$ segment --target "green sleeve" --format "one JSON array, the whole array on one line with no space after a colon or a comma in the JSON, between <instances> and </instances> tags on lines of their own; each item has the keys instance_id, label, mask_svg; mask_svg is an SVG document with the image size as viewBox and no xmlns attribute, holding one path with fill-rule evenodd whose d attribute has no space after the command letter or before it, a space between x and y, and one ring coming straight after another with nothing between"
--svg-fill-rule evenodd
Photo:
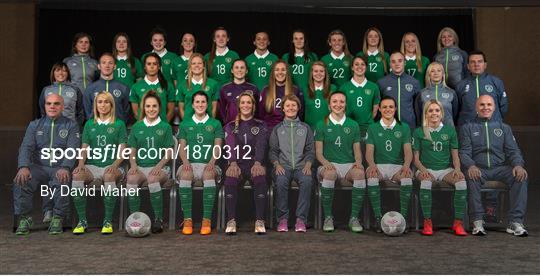
<instances>
[{"instance_id":1,"label":"green sleeve","mask_svg":"<svg viewBox=\"0 0 540 276\"><path fill-rule=\"evenodd\" d=\"M375 84L374 87L374 102L373 100L374 105L376 105L380 104L381 100L381 95L378 85Z\"/></svg>"},{"instance_id":2,"label":"green sleeve","mask_svg":"<svg viewBox=\"0 0 540 276\"><path fill-rule=\"evenodd\" d=\"M215 120L215 137L218 138L224 139L224 133L223 128L218 120Z\"/></svg>"},{"instance_id":3,"label":"green sleeve","mask_svg":"<svg viewBox=\"0 0 540 276\"><path fill-rule=\"evenodd\" d=\"M138 86L136 84L132 86L130 90L129 99L130 102L138 104L140 103L140 100L138 95L136 91L137 91Z\"/></svg>"},{"instance_id":4,"label":"green sleeve","mask_svg":"<svg viewBox=\"0 0 540 276\"><path fill-rule=\"evenodd\" d=\"M403 125L403 134L404 132L403 139L403 144L411 143L411 133L410 128L406 123L402 123Z\"/></svg>"},{"instance_id":5,"label":"green sleeve","mask_svg":"<svg viewBox=\"0 0 540 276\"><path fill-rule=\"evenodd\" d=\"M219 94L218 85L217 81L216 81L212 79L211 86L211 93L210 97L212 101L218 101L219 99Z\"/></svg>"},{"instance_id":6,"label":"green sleeve","mask_svg":"<svg viewBox=\"0 0 540 276\"><path fill-rule=\"evenodd\" d=\"M337 87L333 84L331 84L330 87L330 91L331 93L337 91Z\"/></svg>"},{"instance_id":7,"label":"green sleeve","mask_svg":"<svg viewBox=\"0 0 540 276\"><path fill-rule=\"evenodd\" d=\"M136 76L136 78L143 78L145 73L144 74L142 63L135 57L133 57L135 62Z\"/></svg>"},{"instance_id":8,"label":"green sleeve","mask_svg":"<svg viewBox=\"0 0 540 276\"><path fill-rule=\"evenodd\" d=\"M185 84L182 84L178 86L176 94L176 101L178 102L182 102L183 104L185 95L184 93L185 89Z\"/></svg>"},{"instance_id":9,"label":"green sleeve","mask_svg":"<svg viewBox=\"0 0 540 276\"><path fill-rule=\"evenodd\" d=\"M455 128L450 128L450 145L451 149L457 149L459 148L459 144L457 134L455 130Z\"/></svg>"},{"instance_id":10,"label":"green sleeve","mask_svg":"<svg viewBox=\"0 0 540 276\"><path fill-rule=\"evenodd\" d=\"M313 62L316 61L318 61L318 57L316 53L312 52L311 51L310 55Z\"/></svg>"},{"instance_id":11,"label":"green sleeve","mask_svg":"<svg viewBox=\"0 0 540 276\"><path fill-rule=\"evenodd\" d=\"M412 147L413 151L420 151L421 139L423 137L422 132L422 128L420 127L414 131L412 142Z\"/></svg>"},{"instance_id":12,"label":"green sleeve","mask_svg":"<svg viewBox=\"0 0 540 276\"><path fill-rule=\"evenodd\" d=\"M353 120L353 125L352 129L353 137L353 143L360 143L361 141L361 136L359 126L357 122Z\"/></svg>"},{"instance_id":13,"label":"green sleeve","mask_svg":"<svg viewBox=\"0 0 540 276\"><path fill-rule=\"evenodd\" d=\"M372 125L369 126L367 132L366 144L370 144L374 145L375 144L373 132L373 131ZM379 122L376 122L373 124L377 123Z\"/></svg>"},{"instance_id":14,"label":"green sleeve","mask_svg":"<svg viewBox=\"0 0 540 276\"><path fill-rule=\"evenodd\" d=\"M179 126L179 131L177 137L179 140L182 139L183 139L187 141L187 134L186 129L187 127L185 123L184 122L186 121L183 121Z\"/></svg>"},{"instance_id":15,"label":"green sleeve","mask_svg":"<svg viewBox=\"0 0 540 276\"><path fill-rule=\"evenodd\" d=\"M176 91L177 91L172 84L169 83L167 90L167 101L170 102L176 102Z\"/></svg>"},{"instance_id":16,"label":"green sleeve","mask_svg":"<svg viewBox=\"0 0 540 276\"><path fill-rule=\"evenodd\" d=\"M324 141L324 121L319 121L316 126L315 131L315 141Z\"/></svg>"},{"instance_id":17,"label":"green sleeve","mask_svg":"<svg viewBox=\"0 0 540 276\"><path fill-rule=\"evenodd\" d=\"M363 51L360 51L355 55L359 57L360 56L364 56L364 55Z\"/></svg>"},{"instance_id":18,"label":"green sleeve","mask_svg":"<svg viewBox=\"0 0 540 276\"><path fill-rule=\"evenodd\" d=\"M165 134L167 138L166 146L170 148L173 148L175 144L174 137L172 133L172 129L170 125L167 123L165 123L166 127L166 132Z\"/></svg>"},{"instance_id":19,"label":"green sleeve","mask_svg":"<svg viewBox=\"0 0 540 276\"><path fill-rule=\"evenodd\" d=\"M137 148L137 144L135 134L137 130L137 127L134 125L128 138L128 146L132 148Z\"/></svg>"}]
</instances>

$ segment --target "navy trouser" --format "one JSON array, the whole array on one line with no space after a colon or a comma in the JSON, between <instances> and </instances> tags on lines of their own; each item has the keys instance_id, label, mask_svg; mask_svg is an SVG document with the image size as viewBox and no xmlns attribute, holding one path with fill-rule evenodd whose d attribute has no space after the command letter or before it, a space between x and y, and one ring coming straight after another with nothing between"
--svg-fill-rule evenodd
<instances>
[{"instance_id":1,"label":"navy trouser","mask_svg":"<svg viewBox=\"0 0 540 276\"><path fill-rule=\"evenodd\" d=\"M527 180L519 182L515 179L512 173L512 167L508 166L499 166L499 167L488 169L481 169L481 176L479 180L475 181L467 177L467 181L469 194L470 213L473 220L482 220L485 212L482 203L481 190L482 184L488 181L500 181L509 186L510 192L510 209L508 214L509 218L509 222L515 222L522 223L526 211L527 201L527 191L528 187Z\"/></svg>"},{"instance_id":2,"label":"navy trouser","mask_svg":"<svg viewBox=\"0 0 540 276\"><path fill-rule=\"evenodd\" d=\"M313 181L313 175L305 175L302 171L303 168L289 169L285 168L285 175L275 175L275 182L277 189L276 201L277 213L277 217L278 221L282 219L288 219L289 215L288 200L288 192L291 181L295 179L299 186L299 193L296 211L296 217L301 219L305 222L307 222L308 213L309 213L311 192Z\"/></svg>"}]
</instances>

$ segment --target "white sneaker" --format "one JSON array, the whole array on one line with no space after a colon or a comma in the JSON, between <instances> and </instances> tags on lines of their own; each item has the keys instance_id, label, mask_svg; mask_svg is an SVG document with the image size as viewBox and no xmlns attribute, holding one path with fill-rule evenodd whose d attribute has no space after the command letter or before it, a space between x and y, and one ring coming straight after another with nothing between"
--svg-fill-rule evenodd
<instances>
[{"instance_id":1,"label":"white sneaker","mask_svg":"<svg viewBox=\"0 0 540 276\"><path fill-rule=\"evenodd\" d=\"M474 227L472 231L472 235L482 236L487 235L487 233L484 227L484 221L482 220L477 220L473 222L473 227Z\"/></svg>"},{"instance_id":2,"label":"white sneaker","mask_svg":"<svg viewBox=\"0 0 540 276\"><path fill-rule=\"evenodd\" d=\"M44 212L43 223L45 224L50 223L52 219L53 214L52 210L51 210Z\"/></svg>"},{"instance_id":3,"label":"white sneaker","mask_svg":"<svg viewBox=\"0 0 540 276\"><path fill-rule=\"evenodd\" d=\"M262 220L256 220L255 224L255 228L254 232L258 234L265 234L266 232L265 226L265 222Z\"/></svg>"},{"instance_id":4,"label":"white sneaker","mask_svg":"<svg viewBox=\"0 0 540 276\"><path fill-rule=\"evenodd\" d=\"M506 232L514 235L515 236L524 237L528 236L528 232L527 231L522 223L512 222L507 226Z\"/></svg>"},{"instance_id":5,"label":"white sneaker","mask_svg":"<svg viewBox=\"0 0 540 276\"><path fill-rule=\"evenodd\" d=\"M228 220L226 228L225 233L229 235L235 235L236 233L236 224L235 219Z\"/></svg>"}]
</instances>

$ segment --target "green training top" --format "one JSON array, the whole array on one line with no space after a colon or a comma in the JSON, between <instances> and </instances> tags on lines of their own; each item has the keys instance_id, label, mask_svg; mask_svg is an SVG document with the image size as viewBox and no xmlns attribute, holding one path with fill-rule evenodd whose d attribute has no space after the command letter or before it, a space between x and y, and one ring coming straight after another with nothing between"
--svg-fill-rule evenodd
<instances>
[{"instance_id":1,"label":"green training top","mask_svg":"<svg viewBox=\"0 0 540 276\"><path fill-rule=\"evenodd\" d=\"M323 89L315 89L314 94L314 98L309 98L309 92L307 91L304 92L304 98L305 112L306 116L304 116L306 122L314 131L318 122L323 120L327 117L330 112L329 111L328 99L324 98ZM336 86L332 84L330 87L330 94L336 90Z\"/></svg>"},{"instance_id":2,"label":"green training top","mask_svg":"<svg viewBox=\"0 0 540 276\"><path fill-rule=\"evenodd\" d=\"M217 120L208 116L208 119L203 123L196 123L191 117L182 121L179 127L178 139L186 140L186 150L188 154L188 160L192 163L208 163L213 155L214 142L216 138L224 139L224 133L220 122Z\"/></svg>"},{"instance_id":3,"label":"green training top","mask_svg":"<svg viewBox=\"0 0 540 276\"><path fill-rule=\"evenodd\" d=\"M458 140L455 128L450 126L443 125L440 129L437 129L430 132L431 140L426 139L424 136L424 132L422 127L417 128L414 132L412 147L414 151L420 151L420 161L426 168L434 170L443 170L452 167L451 149L458 149Z\"/></svg>"},{"instance_id":4,"label":"green training top","mask_svg":"<svg viewBox=\"0 0 540 276\"><path fill-rule=\"evenodd\" d=\"M91 149L95 149L100 148L102 156L97 156L91 152L92 159L88 158L86 162L87 165L93 165L102 168L110 166L117 158L119 151L119 144L127 144L127 136L126 127L123 121L116 119L114 123L103 124L95 123L93 118L86 122L83 132L82 141L83 144L88 144ZM109 145L109 151L105 152L106 145ZM117 147L113 147L114 144Z\"/></svg>"},{"instance_id":5,"label":"green training top","mask_svg":"<svg viewBox=\"0 0 540 276\"><path fill-rule=\"evenodd\" d=\"M324 120L317 123L315 134L315 141L323 141L323 155L328 161L340 164L353 163L355 162L353 147L353 143L360 143L360 133L358 125L355 121L345 116L345 120L342 125L333 123L329 117L327 122Z\"/></svg>"},{"instance_id":6,"label":"green training top","mask_svg":"<svg viewBox=\"0 0 540 276\"><path fill-rule=\"evenodd\" d=\"M411 135L409 126L403 122L400 124L395 121L395 127L386 129L382 127L380 121L369 125L368 130L366 144L370 144L374 145L374 158L376 164L386 164L403 165L404 161L404 152L403 148L404 144L411 144Z\"/></svg>"}]
</instances>

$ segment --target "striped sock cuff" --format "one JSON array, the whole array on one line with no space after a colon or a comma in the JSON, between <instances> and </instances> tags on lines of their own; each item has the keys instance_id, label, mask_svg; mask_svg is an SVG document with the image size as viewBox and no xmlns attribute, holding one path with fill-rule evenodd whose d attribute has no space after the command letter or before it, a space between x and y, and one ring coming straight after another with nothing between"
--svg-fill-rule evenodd
<instances>
[{"instance_id":1,"label":"striped sock cuff","mask_svg":"<svg viewBox=\"0 0 540 276\"><path fill-rule=\"evenodd\" d=\"M150 193L156 193L161 191L162 190L159 182L153 182L155 183L150 183L148 184L148 188Z\"/></svg>"},{"instance_id":2,"label":"striped sock cuff","mask_svg":"<svg viewBox=\"0 0 540 276\"><path fill-rule=\"evenodd\" d=\"M215 187L216 185L215 180L204 180L203 182L203 186L206 187Z\"/></svg>"},{"instance_id":3,"label":"striped sock cuff","mask_svg":"<svg viewBox=\"0 0 540 276\"><path fill-rule=\"evenodd\" d=\"M378 186L379 184L379 179L377 178L368 178L367 181L367 185L370 186Z\"/></svg>"},{"instance_id":4,"label":"striped sock cuff","mask_svg":"<svg viewBox=\"0 0 540 276\"><path fill-rule=\"evenodd\" d=\"M421 183L420 188L423 189L431 190L432 188L432 181L426 180L422 180Z\"/></svg>"},{"instance_id":5,"label":"striped sock cuff","mask_svg":"<svg viewBox=\"0 0 540 276\"><path fill-rule=\"evenodd\" d=\"M402 178L400 181L401 185L406 186L411 186L412 184L412 179L410 178Z\"/></svg>"},{"instance_id":6,"label":"striped sock cuff","mask_svg":"<svg viewBox=\"0 0 540 276\"><path fill-rule=\"evenodd\" d=\"M335 181L331 180L323 179L322 183L321 184L322 187L332 189L335 187Z\"/></svg>"},{"instance_id":7,"label":"striped sock cuff","mask_svg":"<svg viewBox=\"0 0 540 276\"><path fill-rule=\"evenodd\" d=\"M356 188L361 188L365 189L366 187L366 180L364 179L360 179L362 180L354 180L353 183L353 187Z\"/></svg>"}]
</instances>

